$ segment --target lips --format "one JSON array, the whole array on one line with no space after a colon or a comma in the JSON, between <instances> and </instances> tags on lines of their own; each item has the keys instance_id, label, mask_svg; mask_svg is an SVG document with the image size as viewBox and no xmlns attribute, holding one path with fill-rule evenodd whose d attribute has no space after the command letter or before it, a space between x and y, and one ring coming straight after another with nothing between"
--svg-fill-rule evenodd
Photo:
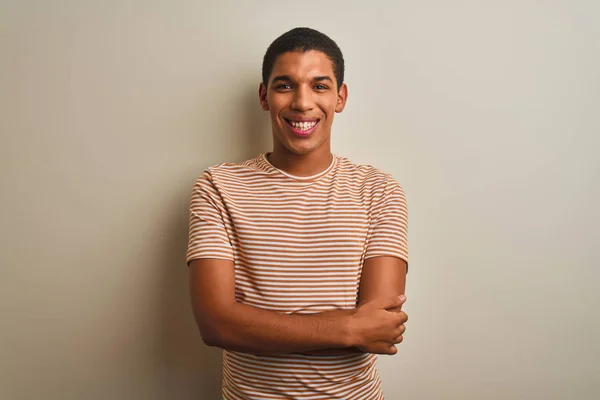
<instances>
[{"instance_id":1,"label":"lips","mask_svg":"<svg viewBox=\"0 0 600 400\"><path fill-rule=\"evenodd\" d=\"M292 120L286 119L287 124L295 135L302 137L310 136L311 133L315 131L320 121L319 119L309 120Z\"/></svg>"}]
</instances>

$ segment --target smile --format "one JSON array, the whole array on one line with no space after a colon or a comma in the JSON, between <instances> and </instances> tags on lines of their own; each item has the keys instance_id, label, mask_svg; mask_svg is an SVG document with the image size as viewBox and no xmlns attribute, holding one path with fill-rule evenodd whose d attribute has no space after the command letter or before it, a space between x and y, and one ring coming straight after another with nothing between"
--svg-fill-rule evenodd
<instances>
[{"instance_id":1,"label":"smile","mask_svg":"<svg viewBox=\"0 0 600 400\"><path fill-rule=\"evenodd\" d=\"M320 120L316 119L311 121L294 121L286 119L286 121L292 129L292 131L298 135L304 136L308 135L313 132L316 128Z\"/></svg>"}]
</instances>

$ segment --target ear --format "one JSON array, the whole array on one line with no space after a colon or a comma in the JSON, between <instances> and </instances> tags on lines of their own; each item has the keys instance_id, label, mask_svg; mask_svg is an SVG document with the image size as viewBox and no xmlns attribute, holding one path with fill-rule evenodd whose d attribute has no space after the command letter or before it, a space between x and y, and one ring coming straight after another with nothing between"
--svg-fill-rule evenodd
<instances>
[{"instance_id":1,"label":"ear","mask_svg":"<svg viewBox=\"0 0 600 400\"><path fill-rule=\"evenodd\" d=\"M348 95L348 89L346 83L343 83L340 88L338 92L337 99L337 103L335 108L335 112L340 113L344 110Z\"/></svg>"},{"instance_id":2,"label":"ear","mask_svg":"<svg viewBox=\"0 0 600 400\"><path fill-rule=\"evenodd\" d=\"M268 111L270 110L267 99L267 89L263 83L261 81L259 88L259 99L261 106L263 110Z\"/></svg>"}]
</instances>

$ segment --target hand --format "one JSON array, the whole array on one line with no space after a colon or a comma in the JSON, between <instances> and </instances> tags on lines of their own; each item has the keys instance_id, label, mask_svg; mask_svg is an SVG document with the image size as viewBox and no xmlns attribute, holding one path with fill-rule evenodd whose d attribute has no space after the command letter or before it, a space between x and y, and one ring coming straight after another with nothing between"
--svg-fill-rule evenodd
<instances>
[{"instance_id":1,"label":"hand","mask_svg":"<svg viewBox=\"0 0 600 400\"><path fill-rule=\"evenodd\" d=\"M407 299L403 294L401 297L395 297L377 298L357 308L355 312L350 316L351 346L356 347L367 353L386 354L392 355L398 353L395 345L402 342L404 333L406 329L404 324L408 319L407 313L401 311L397 311Z\"/></svg>"}]
</instances>

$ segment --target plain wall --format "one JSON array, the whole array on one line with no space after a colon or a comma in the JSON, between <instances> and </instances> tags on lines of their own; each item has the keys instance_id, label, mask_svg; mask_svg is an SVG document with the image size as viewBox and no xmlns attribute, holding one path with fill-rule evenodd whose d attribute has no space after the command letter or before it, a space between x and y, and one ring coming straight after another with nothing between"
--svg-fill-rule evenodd
<instances>
[{"instance_id":1,"label":"plain wall","mask_svg":"<svg viewBox=\"0 0 600 400\"><path fill-rule=\"evenodd\" d=\"M600 3L593 1L225 1L95 1L1 1L0 6L0 244L0 399L218 399L220 387L220 350L203 346L190 309L185 261L188 204L193 181L207 166L226 161L241 161L271 149L269 116L260 109L257 97L262 57L271 40L295 26L310 26L331 36L340 46L347 62L348 106L333 125L333 153L389 171L403 186L408 197L410 266L407 289L408 331L396 357L380 357L379 366L387 399L600 399L600 313L598 309L600 242L600 116Z\"/></svg>"}]
</instances>

